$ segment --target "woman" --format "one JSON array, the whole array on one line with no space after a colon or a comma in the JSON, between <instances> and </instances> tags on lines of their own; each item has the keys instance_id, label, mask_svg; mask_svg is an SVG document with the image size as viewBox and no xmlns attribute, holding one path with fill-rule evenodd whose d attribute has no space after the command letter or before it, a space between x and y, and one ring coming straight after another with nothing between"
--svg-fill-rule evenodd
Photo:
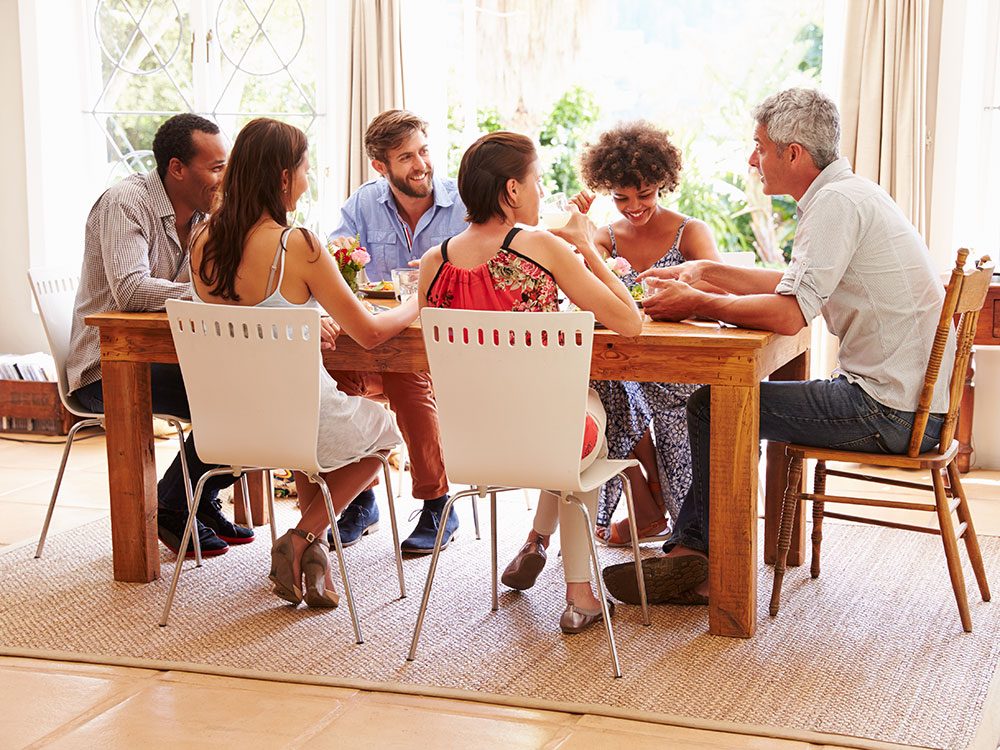
<instances>
[{"instance_id":1,"label":"woman","mask_svg":"<svg viewBox=\"0 0 1000 750\"><path fill-rule=\"evenodd\" d=\"M681 152L671 143L666 132L642 121L621 124L606 132L584 151L581 161L581 174L589 190L609 193L622 217L597 236L596 243L605 256L626 258L633 270L621 279L628 287L637 283L637 274L647 269L669 266L700 258L720 260L713 237L706 224L659 205L659 199L676 188L681 167ZM625 471L632 484L638 533L642 541L665 539L671 518L675 518L691 480L690 452L686 423L686 401L699 385L597 381L592 384L600 395L608 416L607 435L609 458L618 459L634 456L642 465ZM628 519L610 524L621 490L618 478L607 483L597 519L598 535L611 547L631 544ZM583 191L572 199L582 213L588 212L594 193ZM656 443L649 430L652 423Z\"/></svg>"},{"instance_id":2,"label":"woman","mask_svg":"<svg viewBox=\"0 0 1000 750\"><path fill-rule=\"evenodd\" d=\"M344 281L334 260L308 230L290 228L287 218L306 189L309 166L306 136L296 128L269 118L251 120L238 134L229 159L215 211L194 240L191 251L193 298L217 304L268 307L320 306L327 311L354 340L370 349L403 330L417 315L415 301L374 317L366 310ZM321 414L317 452L321 465L334 469L324 474L337 514L361 491L370 485L381 465L376 459L358 457L397 446L401 439L390 413L376 403L342 393L327 372L321 369ZM339 601L331 577L325 529L330 523L320 488L300 473L294 474L302 516L297 525L273 544L271 576L275 595L296 605L303 600L312 607L335 607Z\"/></svg>"},{"instance_id":3,"label":"woman","mask_svg":"<svg viewBox=\"0 0 1000 750\"><path fill-rule=\"evenodd\" d=\"M567 227L554 233L518 229L515 224L536 225L542 193L537 155L532 141L523 135L500 131L481 137L464 154L458 176L458 190L467 209L468 229L429 251L421 260L419 294L421 306L484 310L557 311L557 285L579 308L592 311L601 323L622 335L633 336L641 332L641 315L628 291L607 268L593 243L594 225L575 209ZM561 527L561 544L567 588L567 606L559 621L564 633L577 633L601 620L601 605L592 591L588 533L579 510L559 501L554 493L542 492L529 538L501 577L504 584L522 590L533 585L546 560L546 549L558 523ZM591 391L582 465L588 465L603 452L603 409L595 392ZM597 491L581 496L592 514L596 511Z\"/></svg>"}]
</instances>

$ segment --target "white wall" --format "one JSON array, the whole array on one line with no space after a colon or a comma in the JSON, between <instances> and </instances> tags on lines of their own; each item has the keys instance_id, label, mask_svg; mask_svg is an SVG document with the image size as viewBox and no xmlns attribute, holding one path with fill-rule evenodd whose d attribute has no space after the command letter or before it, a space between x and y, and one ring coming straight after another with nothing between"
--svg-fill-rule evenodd
<instances>
[{"instance_id":1,"label":"white wall","mask_svg":"<svg viewBox=\"0 0 1000 750\"><path fill-rule=\"evenodd\" d=\"M32 310L26 275L29 264L29 243L27 193L27 174L24 144L25 140L18 5L14 0L3 0L0 4L0 68L4 73L0 80L0 143L5 144L5 176L0 182L0 224L3 228L3 248L0 252L0 303L3 311L0 315L0 353L9 352L22 353L46 348L41 327L36 314Z\"/></svg>"}]
</instances>

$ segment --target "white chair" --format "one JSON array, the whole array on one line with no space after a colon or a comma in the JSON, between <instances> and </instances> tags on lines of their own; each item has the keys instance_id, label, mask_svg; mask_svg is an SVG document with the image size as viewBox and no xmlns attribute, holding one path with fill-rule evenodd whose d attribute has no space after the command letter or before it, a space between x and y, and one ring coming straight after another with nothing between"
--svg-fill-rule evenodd
<instances>
[{"instance_id":1,"label":"white chair","mask_svg":"<svg viewBox=\"0 0 1000 750\"><path fill-rule=\"evenodd\" d=\"M65 367L69 352L76 293L79 282L79 275L60 268L33 268L28 271L29 282L39 313L56 369L58 391L61 402L68 411L81 419L72 426L67 436L64 450L36 551L35 558L41 557L70 450L78 431L86 427L97 426L104 428L104 414L89 411L69 391ZM177 434L180 451L180 457L189 511L193 507L191 485L184 450L184 433L180 417L167 414L153 415L171 424ZM197 561L201 563L200 548L196 538L195 552Z\"/></svg>"},{"instance_id":2,"label":"white chair","mask_svg":"<svg viewBox=\"0 0 1000 750\"><path fill-rule=\"evenodd\" d=\"M336 527L336 516L327 484L319 474L331 470L320 465L316 452L320 415L320 314L317 309L241 307L172 300L167 302L168 318L189 401L193 427L198 433L197 450L201 460L224 467L207 472L198 483L194 495L197 500L210 476L260 469L286 468L306 474L322 491L332 528ZM370 455L383 463L401 597L406 596L389 465L385 454L375 453ZM333 538L357 644L363 641L339 535L334 532ZM193 526L189 518L160 625L166 626ZM273 538L273 498L269 498Z\"/></svg>"},{"instance_id":3,"label":"white chair","mask_svg":"<svg viewBox=\"0 0 1000 750\"><path fill-rule=\"evenodd\" d=\"M560 495L560 502L574 503L585 517L594 571L615 677L622 676L589 511L573 493L591 491L618 474L624 483L644 622L649 622L631 488L623 472L638 461L598 459L581 473L580 469L595 317L589 312L524 313L488 312L426 308L421 313L423 335L436 395L446 467L451 482L472 485L471 489L454 494L445 506L408 658L414 660L434 578L445 524L454 502L465 496L491 497L492 610L497 611L497 492L521 488L547 489Z\"/></svg>"}]
</instances>

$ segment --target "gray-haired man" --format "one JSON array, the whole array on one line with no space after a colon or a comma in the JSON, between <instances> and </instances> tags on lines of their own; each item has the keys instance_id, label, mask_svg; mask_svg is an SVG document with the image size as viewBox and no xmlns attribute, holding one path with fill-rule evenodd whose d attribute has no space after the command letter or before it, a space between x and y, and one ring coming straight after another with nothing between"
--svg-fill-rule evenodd
<instances>
[{"instance_id":1,"label":"gray-haired man","mask_svg":"<svg viewBox=\"0 0 1000 750\"><path fill-rule=\"evenodd\" d=\"M738 268L703 260L645 272L662 291L644 302L644 310L656 320L681 320L695 315L792 335L821 313L830 331L840 338L839 362L832 379L800 382L763 382L760 391L760 438L873 453L905 453L943 297L943 287L930 261L925 243L882 187L854 174L847 159L839 157L840 122L835 104L817 90L790 89L771 96L755 108L755 147L748 164L759 172L767 195L790 194L798 203L798 224L790 264L785 271L756 268ZM668 555L644 563L647 586L659 603L707 603L707 562L709 531L709 386L694 392L687 405L693 467L693 482L678 517L671 539L663 546ZM943 372L934 393L931 416L921 446L925 451L936 445L947 404L946 386L951 372ZM626 601L638 600L633 569L629 563L604 570L610 592ZM701 280L721 289L722 293L705 292L690 286Z\"/></svg>"}]
</instances>

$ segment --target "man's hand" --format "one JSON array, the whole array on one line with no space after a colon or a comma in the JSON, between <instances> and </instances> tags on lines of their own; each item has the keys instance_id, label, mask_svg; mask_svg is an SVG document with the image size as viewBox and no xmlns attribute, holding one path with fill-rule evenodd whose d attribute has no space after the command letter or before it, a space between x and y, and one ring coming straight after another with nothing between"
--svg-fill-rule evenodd
<instances>
[{"instance_id":1,"label":"man's hand","mask_svg":"<svg viewBox=\"0 0 1000 750\"><path fill-rule=\"evenodd\" d=\"M571 204L576 205L580 212L584 214L587 214L594 200L594 194L586 190L582 190L570 199Z\"/></svg>"},{"instance_id":2,"label":"man's hand","mask_svg":"<svg viewBox=\"0 0 1000 750\"><path fill-rule=\"evenodd\" d=\"M702 293L682 281L661 278L658 282L659 290L651 296L643 299L642 304L643 311L655 320L670 321L679 321L695 316L695 307L700 298ZM673 270L681 266L671 268L655 270Z\"/></svg>"},{"instance_id":3,"label":"man's hand","mask_svg":"<svg viewBox=\"0 0 1000 750\"><path fill-rule=\"evenodd\" d=\"M336 349L336 339L339 335L341 331L340 326L331 317L323 316L321 319L321 329L320 333L321 347L321 351L331 351Z\"/></svg>"},{"instance_id":4,"label":"man's hand","mask_svg":"<svg viewBox=\"0 0 1000 750\"><path fill-rule=\"evenodd\" d=\"M705 268L712 261L698 260L684 262L674 266L658 268L651 268L639 274L637 278L640 282L645 279L651 279L649 286L656 288L664 288L663 282L669 280L675 280L691 285L702 281Z\"/></svg>"}]
</instances>

